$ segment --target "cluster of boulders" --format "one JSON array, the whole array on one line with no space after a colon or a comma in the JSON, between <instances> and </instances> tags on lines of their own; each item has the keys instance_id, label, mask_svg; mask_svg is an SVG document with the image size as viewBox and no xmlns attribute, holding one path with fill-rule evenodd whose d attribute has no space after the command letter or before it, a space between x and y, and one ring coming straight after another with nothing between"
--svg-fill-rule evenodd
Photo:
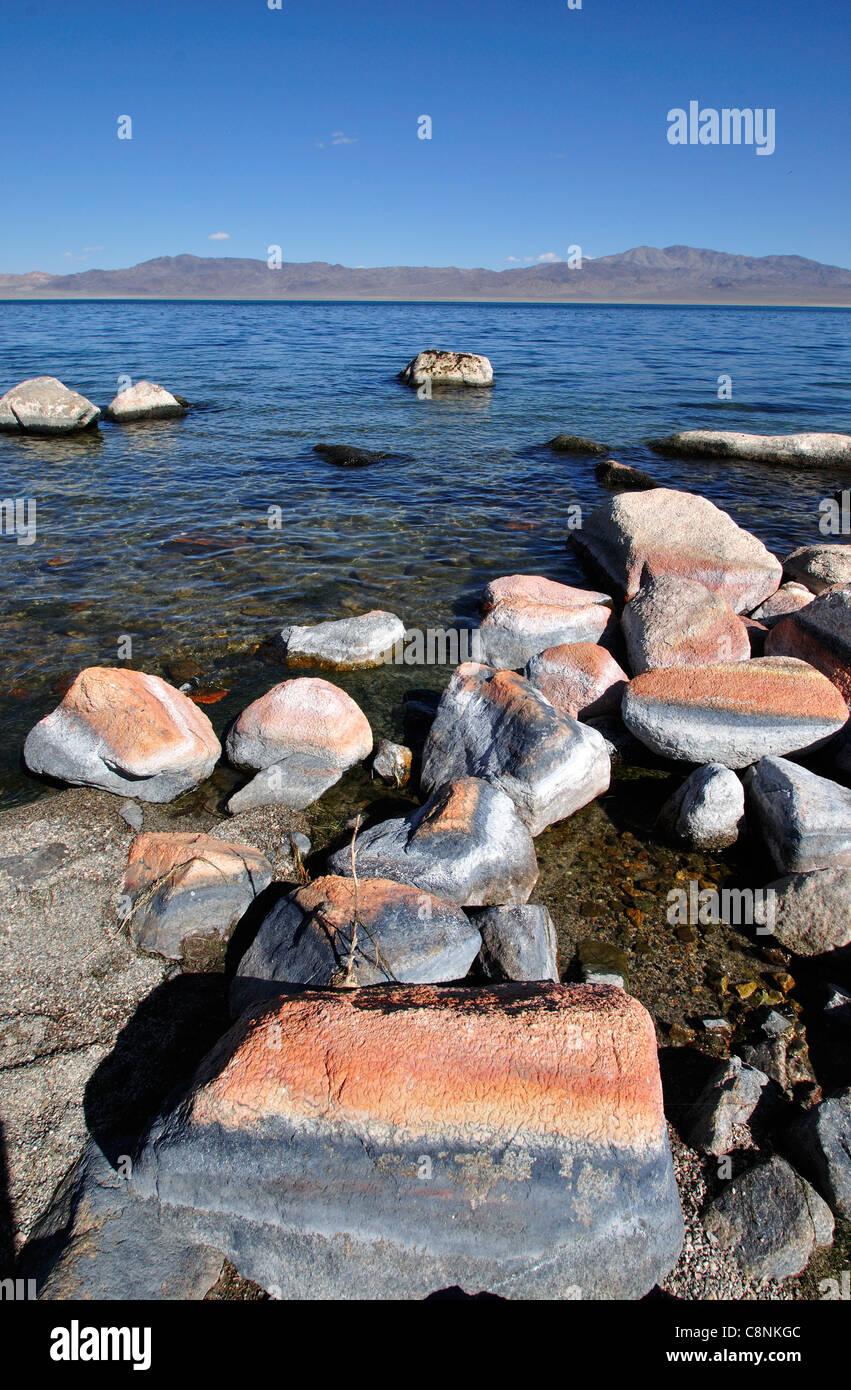
<instances>
[{"instance_id":1,"label":"cluster of boulders","mask_svg":"<svg viewBox=\"0 0 851 1390\"><path fill-rule=\"evenodd\" d=\"M0 432L43 436L66 435L96 427L102 411L83 395L67 387L56 377L44 376L25 380L0 396ZM161 386L147 381L140 381L121 390L113 399L104 412L107 418L117 423L180 417L185 414L188 403L184 398L174 395Z\"/></svg>"},{"instance_id":2,"label":"cluster of boulders","mask_svg":"<svg viewBox=\"0 0 851 1390\"><path fill-rule=\"evenodd\" d=\"M139 949L178 961L201 939L225 944L250 912L257 929L236 963L229 993L234 1025L150 1129L122 1180L90 1149L63 1193L63 1234L44 1289L47 1297L80 1290L121 1297L197 1296L218 1253L276 1297L409 1297L453 1286L515 1297L641 1297L666 1276L681 1251L683 1225L666 1130L653 1021L611 974L612 983L561 984L552 918L532 897L539 876L534 839L607 792L614 754L636 745L687 773L660 815L659 832L685 845L723 850L748 826L777 865L775 939L796 953L845 960L851 944L851 791L799 760L838 756L851 698L851 547L812 547L782 562L708 500L657 487L621 493L594 511L572 541L607 591L574 588L538 575L495 578L482 594L483 661L459 665L444 688L420 760L421 804L408 814L361 826L329 856L319 876L283 889L268 856L243 841L201 834L140 833L132 844L122 893L126 923ZM208 717L179 689L135 670L86 669L25 741L26 765L42 775L148 802L171 801L209 776L223 749ZM741 1173L707 1208L706 1227L754 1279L787 1277L832 1238L834 1214L851 1217L851 1089L816 1103L790 1132L786 1152ZM271 804L303 809L374 752L371 725L355 700L325 678L287 678L247 707L223 735L228 761L252 777L227 803L232 814ZM689 1142L706 1155L730 1154L744 1126L767 1123L787 1097L772 1061L784 1031L780 1016L753 1053L721 1064L692 1105ZM282 647L291 666L330 670L377 666L405 632L396 615L375 611L359 618L283 630ZM382 740L372 770L393 786L412 778L412 750ZM150 1238L128 1271L117 1256L131 1229ZM468 384L488 384L465 359L446 367ZM436 364L415 359L406 376L415 386ZM183 1251L178 1274L161 1262L174 1247Z\"/></svg>"}]
</instances>

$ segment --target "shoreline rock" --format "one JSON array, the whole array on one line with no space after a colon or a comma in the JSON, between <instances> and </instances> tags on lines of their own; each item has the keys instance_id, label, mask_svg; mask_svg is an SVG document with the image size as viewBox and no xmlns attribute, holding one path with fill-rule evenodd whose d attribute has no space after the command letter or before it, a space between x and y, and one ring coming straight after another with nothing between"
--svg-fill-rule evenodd
<instances>
[{"instance_id":1,"label":"shoreline rock","mask_svg":"<svg viewBox=\"0 0 851 1390\"><path fill-rule=\"evenodd\" d=\"M309 667L333 670L348 670L374 668L385 664L396 644L405 638L405 625L395 614L380 610L371 610L355 617L309 625L285 627L280 634L290 668Z\"/></svg>"},{"instance_id":2,"label":"shoreline rock","mask_svg":"<svg viewBox=\"0 0 851 1390\"><path fill-rule=\"evenodd\" d=\"M407 385L418 388L428 383L434 388L471 387L492 387L494 382L493 369L488 358L477 354L435 350L429 350L418 353L398 375L398 379Z\"/></svg>"},{"instance_id":3,"label":"shoreline rock","mask_svg":"<svg viewBox=\"0 0 851 1390\"><path fill-rule=\"evenodd\" d=\"M795 434L771 436L732 431L689 430L650 443L654 451L663 455L724 458L780 464L795 468L804 467L820 468L831 465L851 466L851 436L835 433L802 432Z\"/></svg>"},{"instance_id":4,"label":"shoreline rock","mask_svg":"<svg viewBox=\"0 0 851 1390\"><path fill-rule=\"evenodd\" d=\"M0 433L52 436L69 434L91 428L96 429L100 411L93 403L79 393L70 389L55 377L43 376L23 381L0 397Z\"/></svg>"},{"instance_id":5,"label":"shoreline rock","mask_svg":"<svg viewBox=\"0 0 851 1390\"><path fill-rule=\"evenodd\" d=\"M155 419L179 418L186 414L186 408L179 398L173 395L160 385L142 380L120 392L113 398L105 413L107 418L116 423L125 423Z\"/></svg>"}]
</instances>

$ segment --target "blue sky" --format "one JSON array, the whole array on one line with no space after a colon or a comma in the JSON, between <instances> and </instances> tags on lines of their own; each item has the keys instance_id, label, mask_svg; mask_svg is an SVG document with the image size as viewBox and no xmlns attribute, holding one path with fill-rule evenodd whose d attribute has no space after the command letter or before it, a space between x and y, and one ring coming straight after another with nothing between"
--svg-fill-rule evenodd
<instances>
[{"instance_id":1,"label":"blue sky","mask_svg":"<svg viewBox=\"0 0 851 1390\"><path fill-rule=\"evenodd\" d=\"M851 267L848 67L851 9L847 0L589 0L572 10L564 0L428 0L424 5L386 0L283 0L279 11L263 0L18 0L4 8L0 118L5 135L4 201L0 213L0 272L65 271L130 265L160 255L191 253L265 258L268 245L280 244L285 261L323 260L351 265L418 264L505 267L546 256L566 257L571 244L596 257L641 245L687 244L749 254L793 253ZM673 147L667 141L667 112L694 99L707 107L775 108L777 151L761 158L752 147ZM116 138L121 115L132 116L132 141ZM431 141L417 139L418 116L434 122Z\"/></svg>"}]
</instances>

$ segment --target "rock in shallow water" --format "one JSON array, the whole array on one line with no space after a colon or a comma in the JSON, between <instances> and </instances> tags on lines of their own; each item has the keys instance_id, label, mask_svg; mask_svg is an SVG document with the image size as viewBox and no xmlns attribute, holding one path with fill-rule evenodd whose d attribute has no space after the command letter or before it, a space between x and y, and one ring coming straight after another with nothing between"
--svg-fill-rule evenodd
<instances>
[{"instance_id":1,"label":"rock in shallow water","mask_svg":"<svg viewBox=\"0 0 851 1390\"><path fill-rule=\"evenodd\" d=\"M540 576L512 575L495 580L485 588L482 600L483 617L479 630L480 653L482 660L498 669L519 669L536 655L553 646L586 641L596 644L604 633L615 630L610 597L605 594L560 584Z\"/></svg>"},{"instance_id":2,"label":"rock in shallow water","mask_svg":"<svg viewBox=\"0 0 851 1390\"><path fill-rule=\"evenodd\" d=\"M412 763L412 749L382 738L372 765L373 774L389 785L399 787L406 785L410 778Z\"/></svg>"},{"instance_id":3,"label":"rock in shallow water","mask_svg":"<svg viewBox=\"0 0 851 1390\"><path fill-rule=\"evenodd\" d=\"M735 662L750 660L751 648L747 628L725 599L697 581L665 574L655 577L645 571L640 590L624 607L621 624L633 676L660 667L707 665L722 661Z\"/></svg>"},{"instance_id":4,"label":"rock in shallow water","mask_svg":"<svg viewBox=\"0 0 851 1390\"><path fill-rule=\"evenodd\" d=\"M357 704L343 690L320 678L298 678L280 683L245 709L234 723L225 740L228 757L235 766L244 769L259 769L257 777L228 800L229 811L240 811L263 804L284 804L300 810L311 804L349 768L366 758L372 750L373 739L369 723Z\"/></svg>"},{"instance_id":5,"label":"rock in shallow water","mask_svg":"<svg viewBox=\"0 0 851 1390\"><path fill-rule=\"evenodd\" d=\"M612 458L597 465L595 471L596 480L606 488L613 491L649 491L661 485L649 475L632 466L621 464Z\"/></svg>"},{"instance_id":6,"label":"rock in shallow water","mask_svg":"<svg viewBox=\"0 0 851 1390\"><path fill-rule=\"evenodd\" d=\"M720 457L783 464L793 468L808 467L819 468L831 463L851 466L851 436L834 433L803 432L795 434L771 436L732 431L692 430L675 434L653 443L652 447L659 453L683 457Z\"/></svg>"},{"instance_id":7,"label":"rock in shallow water","mask_svg":"<svg viewBox=\"0 0 851 1390\"><path fill-rule=\"evenodd\" d=\"M778 589L782 575L781 564L756 537L739 527L727 513L699 495L658 487L647 493L625 493L606 501L586 517L581 531L572 532L572 543L593 570L603 574L628 601L637 593L646 563L655 577L665 574L698 581L727 601L736 612L749 612Z\"/></svg>"},{"instance_id":8,"label":"rock in shallow water","mask_svg":"<svg viewBox=\"0 0 851 1390\"><path fill-rule=\"evenodd\" d=\"M124 668L91 667L79 673L58 707L31 730L24 745L24 760L31 771L76 785L92 786L148 802L169 802L209 777L222 751L208 717L183 694L156 676Z\"/></svg>"},{"instance_id":9,"label":"rock in shallow water","mask_svg":"<svg viewBox=\"0 0 851 1390\"><path fill-rule=\"evenodd\" d=\"M515 1298L638 1298L663 1279L679 1254L684 1232L667 1139L652 1020L638 1003L617 990L540 984L462 990L429 986L384 987L292 997L246 1014L202 1064L186 1098L154 1126L134 1167L130 1185L141 1198L157 1198L190 1242L221 1249L241 1272L281 1298L414 1299L451 1287Z\"/></svg>"},{"instance_id":10,"label":"rock in shallow water","mask_svg":"<svg viewBox=\"0 0 851 1390\"><path fill-rule=\"evenodd\" d=\"M847 721L847 710L837 688L805 661L768 656L737 663L720 663L692 668L659 668L636 677L627 688L622 705L622 717L629 730L656 754L670 759L700 763L717 762L731 768L742 768L769 754L778 755L815 749L826 743Z\"/></svg>"},{"instance_id":11,"label":"rock in shallow water","mask_svg":"<svg viewBox=\"0 0 851 1390\"><path fill-rule=\"evenodd\" d=\"M660 810L658 826L663 833L701 849L716 851L726 848L736 842L744 815L745 794L743 784L732 770L718 763L711 763L695 770Z\"/></svg>"},{"instance_id":12,"label":"rock in shallow water","mask_svg":"<svg viewBox=\"0 0 851 1390\"><path fill-rule=\"evenodd\" d=\"M314 446L314 452L326 461L340 467L365 467L381 461L389 456L385 453L363 450L354 446L342 445L332 445L321 443Z\"/></svg>"},{"instance_id":13,"label":"rock in shallow water","mask_svg":"<svg viewBox=\"0 0 851 1390\"><path fill-rule=\"evenodd\" d=\"M183 959L188 950L213 950L227 941L240 918L273 879L273 867L253 846L217 840L207 835L192 833L151 833L138 835L131 846L123 890L129 901L129 924L132 938L139 949L175 960Z\"/></svg>"},{"instance_id":14,"label":"rock in shallow water","mask_svg":"<svg viewBox=\"0 0 851 1390\"><path fill-rule=\"evenodd\" d=\"M519 817L511 799L498 788L479 778L465 777L441 786L423 806L406 818L392 819L363 831L355 841L357 875L389 879L416 886L458 905L473 906L526 902L538 878L538 867L531 835ZM352 876L351 851L348 845L332 855L328 864L333 873Z\"/></svg>"},{"instance_id":15,"label":"rock in shallow water","mask_svg":"<svg viewBox=\"0 0 851 1390\"><path fill-rule=\"evenodd\" d=\"M516 804L518 814L534 836L602 794L610 785L611 763L601 734L559 712L528 681L515 673L468 662L456 669L444 692L423 752L422 784L426 792L463 776L483 777L506 792Z\"/></svg>"},{"instance_id":16,"label":"rock in shallow water","mask_svg":"<svg viewBox=\"0 0 851 1390\"><path fill-rule=\"evenodd\" d=\"M725 1186L704 1215L704 1225L715 1242L731 1252L747 1278L762 1281L768 1279L780 1280L800 1273L806 1266L814 1249L832 1244L834 1224L829 1208L814 1189L782 1158L775 1156L767 1164L751 1169Z\"/></svg>"},{"instance_id":17,"label":"rock in shallow water","mask_svg":"<svg viewBox=\"0 0 851 1390\"><path fill-rule=\"evenodd\" d=\"M541 905L526 904L518 906L496 906L473 912L469 915L481 934L481 966L486 979L498 981L558 981L556 927L547 908Z\"/></svg>"},{"instance_id":18,"label":"rock in shallow water","mask_svg":"<svg viewBox=\"0 0 851 1390\"><path fill-rule=\"evenodd\" d=\"M254 1003L281 993L281 986L352 987L389 983L429 983L464 979L479 952L482 937L460 908L412 886L384 879L328 876L293 892L274 907L263 922L252 945L242 959L231 989L231 1007L235 1014Z\"/></svg>"},{"instance_id":19,"label":"rock in shallow water","mask_svg":"<svg viewBox=\"0 0 851 1390\"><path fill-rule=\"evenodd\" d=\"M547 447L558 453L585 455L599 455L609 452L606 446L585 437L568 434L560 434L547 442Z\"/></svg>"},{"instance_id":20,"label":"rock in shallow water","mask_svg":"<svg viewBox=\"0 0 851 1390\"><path fill-rule=\"evenodd\" d=\"M55 377L44 376L23 381L0 397L0 433L25 433L37 435L52 435L74 433L95 424L101 411L81 394L71 390Z\"/></svg>"},{"instance_id":21,"label":"rock in shallow water","mask_svg":"<svg viewBox=\"0 0 851 1390\"><path fill-rule=\"evenodd\" d=\"M488 387L493 385L493 369L487 357L475 354L435 350L420 352L399 374L399 379L409 386L418 387L428 382L434 387Z\"/></svg>"},{"instance_id":22,"label":"rock in shallow water","mask_svg":"<svg viewBox=\"0 0 851 1390\"><path fill-rule=\"evenodd\" d=\"M106 415L115 422L120 423L149 419L177 418L184 415L186 411L180 400L161 386L147 381L139 381L132 386L118 393L107 408Z\"/></svg>"},{"instance_id":23,"label":"rock in shallow water","mask_svg":"<svg viewBox=\"0 0 851 1390\"><path fill-rule=\"evenodd\" d=\"M769 756L762 758L747 778L748 809L778 869L785 873L800 873L837 866L851 866L851 791L784 758Z\"/></svg>"},{"instance_id":24,"label":"rock in shallow water","mask_svg":"<svg viewBox=\"0 0 851 1390\"><path fill-rule=\"evenodd\" d=\"M283 629L281 634L288 666L346 670L377 667L383 664L390 655L395 644L405 637L405 625L393 613L373 610L360 616L306 626L292 626Z\"/></svg>"}]
</instances>

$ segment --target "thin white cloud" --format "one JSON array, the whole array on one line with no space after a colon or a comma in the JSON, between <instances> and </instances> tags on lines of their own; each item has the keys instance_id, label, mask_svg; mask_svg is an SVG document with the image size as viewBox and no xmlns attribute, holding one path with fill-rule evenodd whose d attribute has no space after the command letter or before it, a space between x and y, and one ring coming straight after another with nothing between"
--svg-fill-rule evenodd
<instances>
[{"instance_id":1,"label":"thin white cloud","mask_svg":"<svg viewBox=\"0 0 851 1390\"><path fill-rule=\"evenodd\" d=\"M539 263L557 263L563 259L553 252L547 252L539 255L536 258Z\"/></svg>"},{"instance_id":2,"label":"thin white cloud","mask_svg":"<svg viewBox=\"0 0 851 1390\"><path fill-rule=\"evenodd\" d=\"M522 258L513 256L509 256L505 258L507 262L512 264L561 263L563 258L552 252L546 252L535 256L526 256Z\"/></svg>"},{"instance_id":3,"label":"thin white cloud","mask_svg":"<svg viewBox=\"0 0 851 1390\"><path fill-rule=\"evenodd\" d=\"M331 134L332 145L345 145L357 143L358 141L357 137L348 137L342 131L338 131Z\"/></svg>"},{"instance_id":4,"label":"thin white cloud","mask_svg":"<svg viewBox=\"0 0 851 1390\"><path fill-rule=\"evenodd\" d=\"M230 239L230 234L226 232L217 232L209 235L207 239L214 241L221 241Z\"/></svg>"}]
</instances>

